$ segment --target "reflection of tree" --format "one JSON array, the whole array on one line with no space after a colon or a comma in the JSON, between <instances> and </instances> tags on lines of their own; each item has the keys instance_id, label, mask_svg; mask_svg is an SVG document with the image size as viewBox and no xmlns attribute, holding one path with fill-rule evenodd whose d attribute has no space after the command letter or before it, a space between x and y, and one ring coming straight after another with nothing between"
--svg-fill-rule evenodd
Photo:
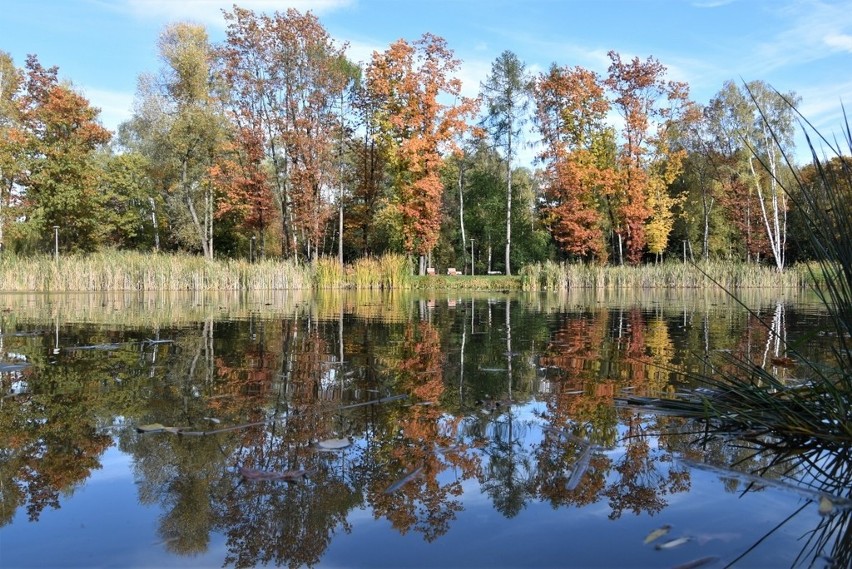
<instances>
[{"instance_id":1,"label":"reflection of tree","mask_svg":"<svg viewBox=\"0 0 852 569\"><path fill-rule=\"evenodd\" d=\"M609 485L604 492L612 510L609 516L612 520L619 518L625 510L638 514L645 512L652 514L658 513L667 504L663 498L667 494L685 492L689 487L689 473L685 468L677 469L672 463L672 457L663 453L652 453L647 433L627 441L625 454L614 462L614 468L621 478ZM664 464L669 466L667 471L659 470Z\"/></svg>"},{"instance_id":2,"label":"reflection of tree","mask_svg":"<svg viewBox=\"0 0 852 569\"><path fill-rule=\"evenodd\" d=\"M437 476L447 468L455 467L460 474L462 480L472 475L477 464L467 456L464 448L457 446L458 420L445 421L441 410L437 405L444 392L442 373L442 352L438 330L429 322L422 322L417 325L407 324L401 342L385 360L385 365L395 371L395 391L413 394L416 403L405 413L393 417L395 426L390 429L398 435L388 439L376 440L372 460L384 467L369 482L369 499L376 517L386 517L399 532L404 533L410 530L421 532L429 542L444 534L460 509L461 479L441 485ZM393 492L385 492L395 481L421 468L420 475Z\"/></svg>"},{"instance_id":3,"label":"reflection of tree","mask_svg":"<svg viewBox=\"0 0 852 569\"><path fill-rule=\"evenodd\" d=\"M238 567L251 567L270 564L280 566L299 567L318 563L329 544L338 526L349 532L346 514L360 502L360 496L338 479L329 476L325 470L320 470L306 482L299 484L288 484L280 482L237 482L226 499L219 503L222 526L227 536L228 552L223 564Z\"/></svg>"},{"instance_id":4,"label":"reflection of tree","mask_svg":"<svg viewBox=\"0 0 852 569\"><path fill-rule=\"evenodd\" d=\"M510 410L490 423L482 451L487 457L487 463L481 474L481 483L483 491L490 496L497 510L508 518L516 516L523 508L531 495L534 466L524 443L524 426L520 425L522 432L517 432L516 420Z\"/></svg>"},{"instance_id":5,"label":"reflection of tree","mask_svg":"<svg viewBox=\"0 0 852 569\"><path fill-rule=\"evenodd\" d=\"M581 506L590 504L599 500L606 482L606 475L610 468L610 459L597 451L582 439L574 435L566 436L566 431L550 428L544 432L542 441L535 455L537 463L536 492L541 498L556 506L574 505Z\"/></svg>"},{"instance_id":6,"label":"reflection of tree","mask_svg":"<svg viewBox=\"0 0 852 569\"><path fill-rule=\"evenodd\" d=\"M689 479L687 470L662 467L671 462L671 455L665 452L652 453L646 435L660 433L658 428L643 427L635 416L626 416L628 427L625 453L613 462L593 446L614 447L616 442L618 418L613 398L620 388L628 387L637 392L660 392L668 382L668 373L659 368L668 368L672 352L665 323L657 318L647 325L641 310L566 314L539 361L550 371L551 389L542 417L549 426L536 453L538 472L536 488L540 496L554 504L590 504L605 496L609 499L612 519L619 518L624 510L655 513L665 505L664 494L688 490Z\"/></svg>"},{"instance_id":7,"label":"reflection of tree","mask_svg":"<svg viewBox=\"0 0 852 569\"><path fill-rule=\"evenodd\" d=\"M4 441L0 456L0 525L10 522L17 508L26 505L29 520L36 521L45 507L60 508L60 494L71 493L75 486L88 478L92 471L100 468L99 456L113 443L111 437L103 433L101 415L102 400L97 388L92 385L98 381L75 359L70 359L61 366L50 365L43 356L29 359L33 364L25 376L30 390L8 401L0 399L0 438Z\"/></svg>"}]
</instances>

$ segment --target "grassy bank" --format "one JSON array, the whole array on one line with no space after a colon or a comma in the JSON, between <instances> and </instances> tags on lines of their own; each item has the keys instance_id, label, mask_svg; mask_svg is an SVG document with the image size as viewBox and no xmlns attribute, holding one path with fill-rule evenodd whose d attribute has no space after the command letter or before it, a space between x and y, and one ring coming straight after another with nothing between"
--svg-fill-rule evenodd
<instances>
[{"instance_id":1,"label":"grassy bank","mask_svg":"<svg viewBox=\"0 0 852 569\"><path fill-rule=\"evenodd\" d=\"M518 276L448 275L412 276L413 266L409 258L401 255L362 258L342 268L335 257L320 258L314 266L290 261L266 260L250 263L243 260L206 260L198 256L111 251L84 256L60 257L58 261L47 255L28 257L0 256L0 291L15 292L173 291L293 290L311 288L373 290L404 289L506 291L561 291L571 289L626 290L724 287L730 290L757 288L795 289L805 287L813 279L807 267L792 267L780 275L770 267L728 262L714 262L691 265L679 263L633 267L603 267L578 264L560 264L549 262L525 267Z\"/></svg>"}]
</instances>

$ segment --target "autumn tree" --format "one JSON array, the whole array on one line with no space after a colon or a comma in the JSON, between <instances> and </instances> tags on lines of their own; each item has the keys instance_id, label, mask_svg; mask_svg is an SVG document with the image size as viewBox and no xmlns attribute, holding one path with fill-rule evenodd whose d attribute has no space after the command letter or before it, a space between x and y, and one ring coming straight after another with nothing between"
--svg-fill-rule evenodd
<instances>
[{"instance_id":1,"label":"autumn tree","mask_svg":"<svg viewBox=\"0 0 852 569\"><path fill-rule=\"evenodd\" d=\"M23 78L21 73L8 53L0 51L0 252L5 245L4 236L4 230L9 210L12 204L13 189L24 168L21 157L23 137L20 122L20 111L18 103L19 91Z\"/></svg>"},{"instance_id":2,"label":"autumn tree","mask_svg":"<svg viewBox=\"0 0 852 569\"><path fill-rule=\"evenodd\" d=\"M646 245L651 245L652 252L660 253L665 247L672 226L671 208L679 200L667 195L665 190L681 170L684 153L670 144L669 131L674 125L693 116L689 102L687 84L665 80L666 68L652 56L642 62L638 57L624 63L618 53L611 51L606 85L614 95L613 104L624 123L621 133L621 142L617 158L620 178L613 196L614 231L617 238L619 262L623 261L625 246L628 262L639 263ZM648 241L648 228L653 242Z\"/></svg>"},{"instance_id":3,"label":"autumn tree","mask_svg":"<svg viewBox=\"0 0 852 569\"><path fill-rule=\"evenodd\" d=\"M511 220L512 204L512 164L522 127L526 120L525 114L529 103L527 96L527 84L529 80L525 72L525 66L513 52L506 50L492 64L491 73L480 87L486 108L486 114L484 121L490 128L491 135L496 144L504 148L506 165L506 228L505 263L506 274L511 276L511 265L510 261L512 226Z\"/></svg>"},{"instance_id":4,"label":"autumn tree","mask_svg":"<svg viewBox=\"0 0 852 569\"><path fill-rule=\"evenodd\" d=\"M98 184L99 172L94 163L94 151L109 141L111 134L97 121L99 110L90 106L89 101L68 86L58 81L56 67L44 68L34 55L27 57L24 84L25 90L20 99L21 131L12 138L23 145L25 168L17 181L24 193L20 214L26 221L18 226L24 237L44 250L52 249L54 234L50 227L58 227L61 247L66 250L88 250L97 247L104 229L99 218L101 206Z\"/></svg>"},{"instance_id":5,"label":"autumn tree","mask_svg":"<svg viewBox=\"0 0 852 569\"><path fill-rule=\"evenodd\" d=\"M388 245L389 239L380 234L381 223L378 214L383 211L387 196L387 189L384 180L388 156L385 146L379 138L373 115L378 110L376 101L361 84L356 91L354 104L358 123L361 129L360 140L353 142L350 160L350 189L347 208L349 214L344 221L344 234L347 238L347 245L353 255L381 254Z\"/></svg>"},{"instance_id":6,"label":"autumn tree","mask_svg":"<svg viewBox=\"0 0 852 569\"><path fill-rule=\"evenodd\" d=\"M435 245L439 234L441 201L444 188L440 178L443 150L453 145L467 127L466 120L475 110L475 101L460 96L461 81L453 76L460 64L442 38L426 34L412 44L402 39L395 42L383 53L374 52L366 74L367 88L377 100L377 109L372 118L383 144L388 150L389 172L393 194L388 210L397 223L406 253L420 255L420 274L425 273L425 259ZM448 98L454 102L445 103Z\"/></svg>"},{"instance_id":7,"label":"autumn tree","mask_svg":"<svg viewBox=\"0 0 852 569\"><path fill-rule=\"evenodd\" d=\"M540 75L535 81L536 124L543 141L543 147L539 157L545 165L545 199L542 215L563 252L604 263L608 257L605 236L605 220L602 214L602 202L611 195L615 183L614 164L614 132L604 123L610 107L605 95L604 87L596 73L580 68L563 68L553 65L548 73Z\"/></svg>"},{"instance_id":8,"label":"autumn tree","mask_svg":"<svg viewBox=\"0 0 852 569\"><path fill-rule=\"evenodd\" d=\"M338 112L340 98L356 70L345 61L344 48L334 42L315 16L289 9L284 14L262 15L235 6L232 12L224 14L228 23L226 43L223 47L227 78L233 90L231 104L235 118L241 128L253 130L262 145L271 170L272 193L280 216L284 253L317 257L321 240L332 211L328 193L340 183L339 168L340 116Z\"/></svg>"},{"instance_id":9,"label":"autumn tree","mask_svg":"<svg viewBox=\"0 0 852 569\"><path fill-rule=\"evenodd\" d=\"M249 240L254 240L260 235L257 254L264 254L266 231L274 220L274 205L269 186L268 170L264 166L264 154L262 141L255 130L236 127L229 130L229 135L222 145L223 155L210 170L210 176L220 195L215 212L217 224L217 238L221 250L225 246L232 255L241 250L251 256L255 254Z\"/></svg>"}]
</instances>

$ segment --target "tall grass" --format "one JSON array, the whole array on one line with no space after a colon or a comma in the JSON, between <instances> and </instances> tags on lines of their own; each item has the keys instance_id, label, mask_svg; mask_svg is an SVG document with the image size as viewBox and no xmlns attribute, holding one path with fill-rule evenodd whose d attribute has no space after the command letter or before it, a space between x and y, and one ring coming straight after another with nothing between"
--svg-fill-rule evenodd
<instances>
[{"instance_id":1,"label":"tall grass","mask_svg":"<svg viewBox=\"0 0 852 569\"><path fill-rule=\"evenodd\" d=\"M370 256L361 258L352 263L346 270L346 281L348 286L361 290L374 289L401 289L409 287L412 276L412 267L411 260L407 256L396 254L389 254L379 257Z\"/></svg>"},{"instance_id":2,"label":"tall grass","mask_svg":"<svg viewBox=\"0 0 852 569\"><path fill-rule=\"evenodd\" d=\"M731 290L738 290L750 288L769 288L794 289L806 286L813 276L807 265L790 267L783 273L779 273L773 268L761 265L716 261L702 262L696 265L674 262L657 265L645 265L636 267L591 265L580 263L555 263L548 261L544 263L524 267L521 273L523 290L545 290L558 291L570 288L601 289L707 288L719 285Z\"/></svg>"},{"instance_id":3,"label":"tall grass","mask_svg":"<svg viewBox=\"0 0 852 569\"><path fill-rule=\"evenodd\" d=\"M805 221L810 244L819 262L806 268L810 283L830 317L833 329L824 331L836 341L828 362L810 361L793 345L778 337L787 352L777 362L794 367L798 380L792 383L781 380L763 366L726 353L706 360L708 372L688 376L705 389L668 400L633 401L627 396L621 401L644 405L655 410L686 417L698 423L692 429L702 446L719 440L751 450L750 462L758 465L749 475L763 476L780 471L783 484L803 491L819 504L819 525L803 537L803 548L791 565L814 565L816 561L827 560L830 567L852 567L852 385L852 230L852 161L852 131L847 120L843 128L847 155L819 134L804 117L799 116L810 131L806 132L818 184L805 184L798 176L794 187L785 187L782 180L777 180ZM831 168L826 154L818 155L809 133L819 136L834 161ZM748 550L730 563L729 567L748 554ZM725 287L737 299L735 287ZM771 325L764 325L774 335Z\"/></svg>"},{"instance_id":4,"label":"tall grass","mask_svg":"<svg viewBox=\"0 0 852 569\"><path fill-rule=\"evenodd\" d=\"M200 291L225 290L277 290L311 288L312 276L309 269L295 262L266 260L254 263L238 260L224 260L208 261L201 257L179 254L160 254L108 251L84 256L62 256L56 261L51 256L19 257L5 255L0 258L0 291L39 292L152 291L169 291L192 290Z\"/></svg>"},{"instance_id":5,"label":"tall grass","mask_svg":"<svg viewBox=\"0 0 852 569\"><path fill-rule=\"evenodd\" d=\"M329 289L342 288L345 286L344 271L338 258L325 256L319 258L315 264L313 281L316 288L323 289Z\"/></svg>"}]
</instances>

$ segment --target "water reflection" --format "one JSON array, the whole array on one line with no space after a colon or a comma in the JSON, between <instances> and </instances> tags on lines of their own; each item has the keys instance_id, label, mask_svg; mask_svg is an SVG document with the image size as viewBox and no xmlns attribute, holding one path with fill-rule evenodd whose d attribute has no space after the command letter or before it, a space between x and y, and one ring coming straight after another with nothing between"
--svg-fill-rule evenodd
<instances>
[{"instance_id":1,"label":"water reflection","mask_svg":"<svg viewBox=\"0 0 852 569\"><path fill-rule=\"evenodd\" d=\"M795 459L754 452L734 441L701 438L701 425L614 404L619 393L655 398L687 387L684 373L708 364L700 355L723 349L745 356L783 378L797 371L779 364L773 333L804 338L820 326L820 314L800 298L753 300L757 315L769 315L770 330L721 295L651 295L631 301L597 291L589 296L450 296L426 298L406 294L305 296L293 293L266 297L224 296L141 297L130 295L59 297L18 295L1 299L6 309L0 316L0 439L0 527L24 524L17 512L36 523L45 511L59 510L102 464L105 451L113 445L131 458L139 504L158 508L157 543L174 556L201 555L221 538L227 551L220 563L241 567L271 564L295 567L320 564L336 537L352 532L354 513L365 511L400 535L415 534L427 542L441 542L475 494L484 497L507 520L540 503L567 510L597 504L609 518L662 515L674 496L691 492L694 468L688 461L730 466L777 480L809 478L818 491L848 495L848 455L830 470L826 458L806 453ZM810 562L825 554L848 560L848 510L818 519L805 558ZM754 491L755 485L730 473L720 474L730 492ZM325 450L317 443L332 440L352 443L338 450ZM808 349L815 359L830 346L814 341ZM282 473L305 471L305 478L287 482ZM240 470L268 473L268 480L245 476Z\"/></svg>"}]
</instances>

